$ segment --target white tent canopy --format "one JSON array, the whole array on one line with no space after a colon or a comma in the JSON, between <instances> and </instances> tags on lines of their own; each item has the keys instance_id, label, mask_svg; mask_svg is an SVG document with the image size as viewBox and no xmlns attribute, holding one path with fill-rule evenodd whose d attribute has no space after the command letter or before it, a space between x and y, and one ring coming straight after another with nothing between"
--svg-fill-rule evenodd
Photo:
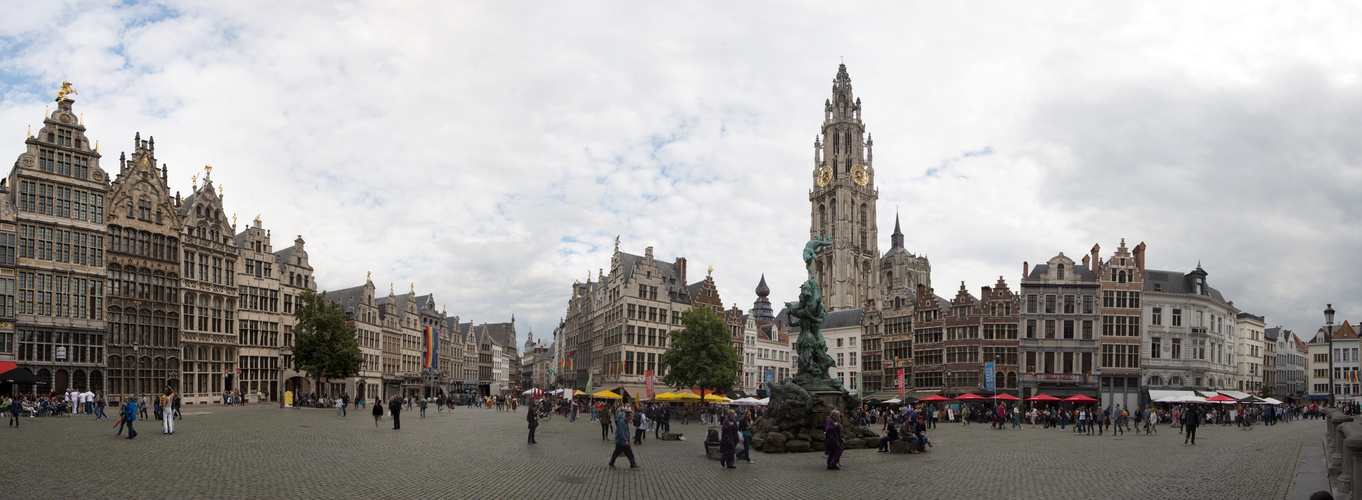
<instances>
[{"instance_id":1,"label":"white tent canopy","mask_svg":"<svg viewBox=\"0 0 1362 500\"><path fill-rule=\"evenodd\" d=\"M1274 398L1268 397L1270 398L1264 398L1264 402L1262 404L1278 405L1283 404L1283 402Z\"/></svg>"},{"instance_id":2,"label":"white tent canopy","mask_svg":"<svg viewBox=\"0 0 1362 500\"><path fill-rule=\"evenodd\" d=\"M1192 402L1204 402L1204 400L1198 397L1195 392L1183 390L1159 390L1149 389L1151 401L1159 403L1169 403L1186 402L1188 397L1196 399Z\"/></svg>"}]
</instances>

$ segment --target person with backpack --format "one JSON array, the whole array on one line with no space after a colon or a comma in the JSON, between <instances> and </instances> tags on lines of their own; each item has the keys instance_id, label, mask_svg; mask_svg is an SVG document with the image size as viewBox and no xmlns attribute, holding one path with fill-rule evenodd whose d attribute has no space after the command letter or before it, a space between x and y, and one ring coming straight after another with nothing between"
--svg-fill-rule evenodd
<instances>
[{"instance_id":1,"label":"person with backpack","mask_svg":"<svg viewBox=\"0 0 1362 500\"><path fill-rule=\"evenodd\" d=\"M383 414L383 407L381 403L379 404L375 404L372 409L371 413L374 418L375 422L375 428L377 429L379 426L379 422Z\"/></svg>"},{"instance_id":2,"label":"person with backpack","mask_svg":"<svg viewBox=\"0 0 1362 500\"><path fill-rule=\"evenodd\" d=\"M641 445L643 440L646 436L648 418L641 412L633 413L634 417L632 423L634 428L636 429L635 433L634 444Z\"/></svg>"}]
</instances>

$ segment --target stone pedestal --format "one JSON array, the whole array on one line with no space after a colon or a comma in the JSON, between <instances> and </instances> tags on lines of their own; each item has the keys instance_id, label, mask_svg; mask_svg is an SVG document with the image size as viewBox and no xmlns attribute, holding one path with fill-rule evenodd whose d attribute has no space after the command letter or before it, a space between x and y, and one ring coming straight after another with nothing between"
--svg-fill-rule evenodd
<instances>
[{"instance_id":1,"label":"stone pedestal","mask_svg":"<svg viewBox=\"0 0 1362 500\"><path fill-rule=\"evenodd\" d=\"M764 417L753 425L753 444L760 442L762 451L772 453L822 451L825 447L826 437L823 432L826 420L833 410L841 411L842 438L848 449L864 448L868 442L878 446L878 435L866 428L858 427L852 415L859 406L859 401L843 391L826 389L810 391L788 380L774 386L775 393Z\"/></svg>"}]
</instances>

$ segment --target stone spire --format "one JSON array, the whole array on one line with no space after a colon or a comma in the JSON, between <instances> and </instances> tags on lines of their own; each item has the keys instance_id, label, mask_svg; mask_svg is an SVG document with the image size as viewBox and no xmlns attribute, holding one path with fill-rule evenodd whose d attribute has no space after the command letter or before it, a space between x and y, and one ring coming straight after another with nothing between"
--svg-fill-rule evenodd
<instances>
[{"instance_id":1,"label":"stone spire","mask_svg":"<svg viewBox=\"0 0 1362 500\"><path fill-rule=\"evenodd\" d=\"M765 281L763 273L759 284L755 290L758 297L754 303L751 313L754 320L761 321L768 321L775 322L774 313L768 297L770 292L769 288Z\"/></svg>"},{"instance_id":2,"label":"stone spire","mask_svg":"<svg viewBox=\"0 0 1362 500\"><path fill-rule=\"evenodd\" d=\"M896 248L904 248L904 236L900 228L899 215L896 211L896 219L894 231L891 236L891 249Z\"/></svg>"}]
</instances>

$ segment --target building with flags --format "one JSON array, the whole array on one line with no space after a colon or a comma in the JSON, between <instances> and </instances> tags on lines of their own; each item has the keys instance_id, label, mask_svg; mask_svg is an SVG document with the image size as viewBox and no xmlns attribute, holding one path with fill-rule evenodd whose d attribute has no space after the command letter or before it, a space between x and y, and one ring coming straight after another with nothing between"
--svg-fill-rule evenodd
<instances>
[{"instance_id":1,"label":"building with flags","mask_svg":"<svg viewBox=\"0 0 1362 500\"><path fill-rule=\"evenodd\" d=\"M687 262L683 256L668 262L655 258L653 248L648 246L642 255L622 252L617 240L608 273L603 269L583 281L573 282L566 313L555 333L554 343L563 351L558 360L564 387L583 389L589 380L598 388L625 390L631 395L646 395L646 377L650 370L657 379L662 376L659 364L661 354L667 350L669 332L681 328L681 314L693 307L710 307L722 318L728 320L711 273L693 283L688 283Z\"/></svg>"}]
</instances>

